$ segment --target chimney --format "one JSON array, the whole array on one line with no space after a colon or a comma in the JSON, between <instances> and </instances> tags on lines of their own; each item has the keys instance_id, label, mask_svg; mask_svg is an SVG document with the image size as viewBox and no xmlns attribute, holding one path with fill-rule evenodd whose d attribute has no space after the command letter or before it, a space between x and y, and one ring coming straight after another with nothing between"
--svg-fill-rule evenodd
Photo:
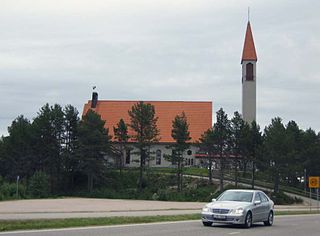
<instances>
[{"instance_id":1,"label":"chimney","mask_svg":"<svg viewBox=\"0 0 320 236\"><path fill-rule=\"evenodd\" d=\"M91 109L92 108L96 108L96 107L98 100L98 93L97 92L93 92L92 95Z\"/></svg>"}]
</instances>

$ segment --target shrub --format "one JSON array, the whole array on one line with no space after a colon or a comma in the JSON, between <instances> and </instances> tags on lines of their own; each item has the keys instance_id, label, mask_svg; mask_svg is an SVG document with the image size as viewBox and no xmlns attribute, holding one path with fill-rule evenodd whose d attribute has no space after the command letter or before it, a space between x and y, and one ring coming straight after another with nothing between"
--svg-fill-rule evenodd
<instances>
[{"instance_id":1,"label":"shrub","mask_svg":"<svg viewBox=\"0 0 320 236\"><path fill-rule=\"evenodd\" d=\"M271 194L271 198L274 202L275 204L280 205L288 205L298 203L302 203L302 199L295 197L293 197L289 196L282 192L280 192L276 194Z\"/></svg>"},{"instance_id":2,"label":"shrub","mask_svg":"<svg viewBox=\"0 0 320 236\"><path fill-rule=\"evenodd\" d=\"M1 197L0 195L1 200L3 200L14 199L16 196L16 184L13 183L3 182L1 186L0 185L0 189Z\"/></svg>"},{"instance_id":3,"label":"shrub","mask_svg":"<svg viewBox=\"0 0 320 236\"><path fill-rule=\"evenodd\" d=\"M44 198L49 196L49 179L45 172L38 171L34 173L34 174L30 179L29 187L28 188L28 193L32 196L30 197L39 198Z\"/></svg>"},{"instance_id":4,"label":"shrub","mask_svg":"<svg viewBox=\"0 0 320 236\"><path fill-rule=\"evenodd\" d=\"M25 198L25 194L26 190L25 186L23 183L19 183L18 192L18 197L17 194L17 187L16 183L12 183L6 182L2 179L0 181L0 200L7 200L19 198Z\"/></svg>"}]
</instances>

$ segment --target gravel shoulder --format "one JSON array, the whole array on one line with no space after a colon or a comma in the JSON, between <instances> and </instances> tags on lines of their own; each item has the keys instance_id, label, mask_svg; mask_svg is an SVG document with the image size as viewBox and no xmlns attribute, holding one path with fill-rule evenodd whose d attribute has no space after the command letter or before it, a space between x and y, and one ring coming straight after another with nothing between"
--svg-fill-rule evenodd
<instances>
[{"instance_id":1,"label":"gravel shoulder","mask_svg":"<svg viewBox=\"0 0 320 236\"><path fill-rule=\"evenodd\" d=\"M206 203L202 202L180 202L158 201L132 200L106 199L82 198L63 198L59 199L44 199L24 200L6 201L0 202L0 220L25 219L43 219L66 218L100 217L127 216L140 216L163 215L170 215L189 214L200 213L201 209ZM293 206L275 206L276 211L286 211L309 210L310 208L304 205L295 205Z\"/></svg>"}]
</instances>

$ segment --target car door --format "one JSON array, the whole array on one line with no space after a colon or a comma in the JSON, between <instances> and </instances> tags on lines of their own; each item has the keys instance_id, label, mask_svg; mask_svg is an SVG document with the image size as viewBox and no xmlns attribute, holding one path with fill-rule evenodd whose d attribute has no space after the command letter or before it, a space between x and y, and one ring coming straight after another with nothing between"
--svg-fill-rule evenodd
<instances>
[{"instance_id":1,"label":"car door","mask_svg":"<svg viewBox=\"0 0 320 236\"><path fill-rule=\"evenodd\" d=\"M258 222L262 220L263 214L263 207L261 199L259 193L256 192L254 198L252 211L253 213L253 222Z\"/></svg>"},{"instance_id":2,"label":"car door","mask_svg":"<svg viewBox=\"0 0 320 236\"><path fill-rule=\"evenodd\" d=\"M271 205L268 198L267 197L264 193L259 193L262 203L261 202L262 206L262 216L261 214L262 220L267 220L268 218L271 206L269 205Z\"/></svg>"}]
</instances>

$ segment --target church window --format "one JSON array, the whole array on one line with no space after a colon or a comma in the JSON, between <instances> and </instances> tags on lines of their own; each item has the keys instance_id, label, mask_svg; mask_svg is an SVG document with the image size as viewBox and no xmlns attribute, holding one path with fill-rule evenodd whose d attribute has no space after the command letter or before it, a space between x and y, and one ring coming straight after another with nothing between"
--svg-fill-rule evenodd
<instances>
[{"instance_id":1,"label":"church window","mask_svg":"<svg viewBox=\"0 0 320 236\"><path fill-rule=\"evenodd\" d=\"M172 150L171 159L172 165L176 165L178 163L176 162L177 156L177 152L174 150Z\"/></svg>"},{"instance_id":2,"label":"church window","mask_svg":"<svg viewBox=\"0 0 320 236\"><path fill-rule=\"evenodd\" d=\"M130 156L130 150L127 150L126 153L126 164L130 164L130 158L131 154Z\"/></svg>"},{"instance_id":3,"label":"church window","mask_svg":"<svg viewBox=\"0 0 320 236\"><path fill-rule=\"evenodd\" d=\"M161 165L161 150L157 150L156 153L156 165Z\"/></svg>"}]
</instances>

